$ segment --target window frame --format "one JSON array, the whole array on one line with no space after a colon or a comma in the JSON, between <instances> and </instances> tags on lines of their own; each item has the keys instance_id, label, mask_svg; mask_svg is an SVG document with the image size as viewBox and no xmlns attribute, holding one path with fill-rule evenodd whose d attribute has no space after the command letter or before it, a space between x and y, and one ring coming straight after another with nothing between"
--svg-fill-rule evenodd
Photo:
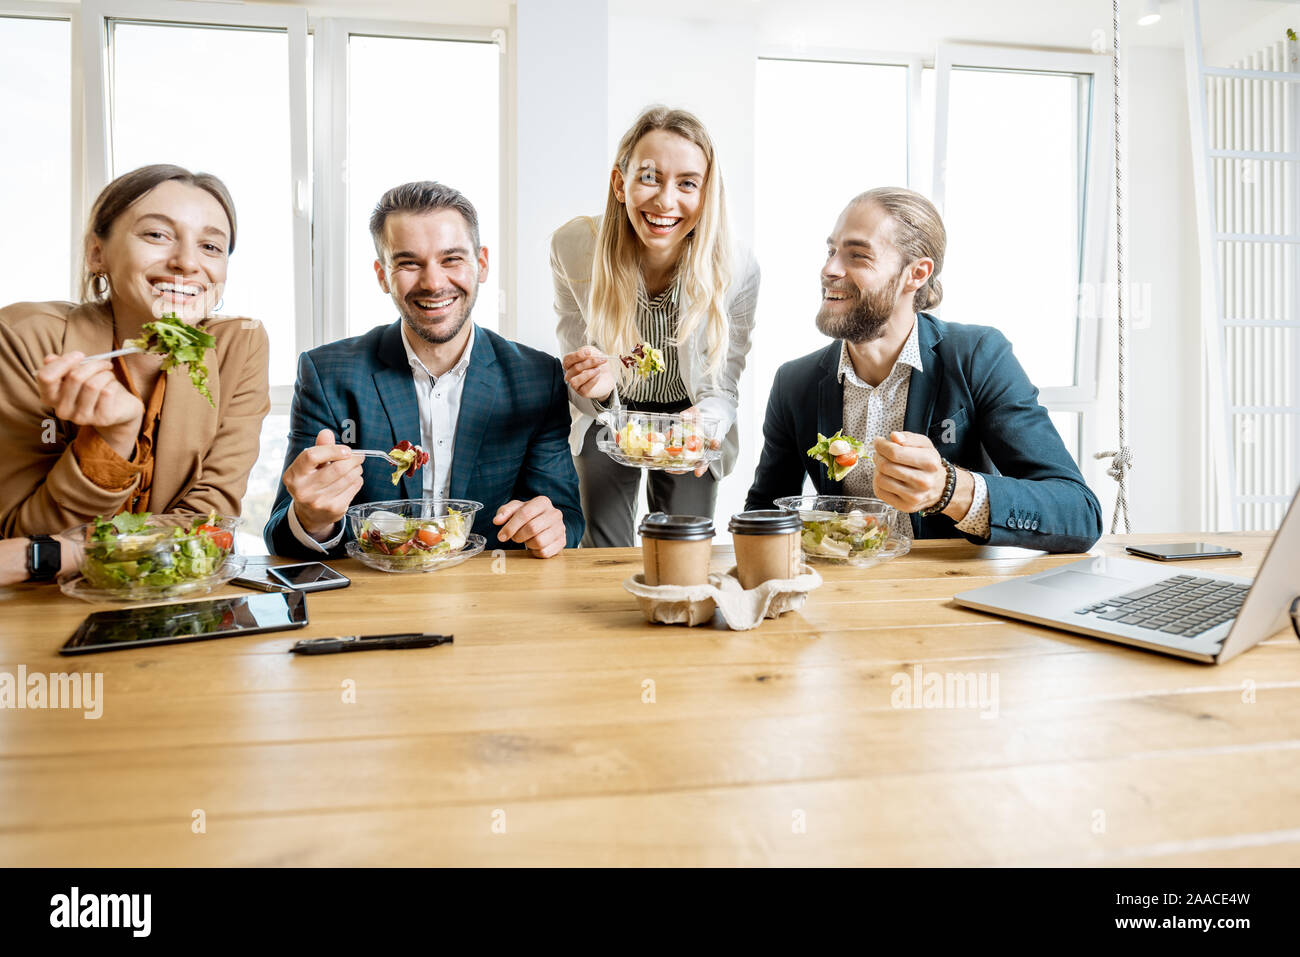
<instances>
[{"instance_id":1,"label":"window frame","mask_svg":"<svg viewBox=\"0 0 1300 957\"><path fill-rule=\"evenodd\" d=\"M0 17L31 20L53 20L69 22L70 112L69 167L70 172L69 195L69 224L72 254L68 267L68 291L70 300L75 299L80 281L82 236L86 219L86 190L85 155L82 118L84 109L83 100L84 74L80 52L80 32L81 6L76 3L34 2L30 0L0 0Z\"/></svg>"},{"instance_id":2,"label":"window frame","mask_svg":"<svg viewBox=\"0 0 1300 957\"><path fill-rule=\"evenodd\" d=\"M1088 112L1079 129L1087 131L1086 156L1078 171L1082 193L1083 231L1080 244L1080 291L1089 286L1104 293L1107 279L1106 249L1111 219L1108 184L1114 182L1108 163L1112 129L1111 113L1104 108L1105 92L1112 85L1112 61L1109 55L1060 52L981 45L939 44L935 60L935 103L934 158L932 198L942 215L944 208L948 129L949 88L952 69L966 68L1026 73L1091 76L1090 86L1080 103ZM1081 296L1076 297L1077 344L1074 385L1040 387L1040 402L1051 411L1080 412L1080 434L1085 437L1096 410L1101 322L1105 295L1098 294L1091 309L1082 308Z\"/></svg>"},{"instance_id":3,"label":"window frame","mask_svg":"<svg viewBox=\"0 0 1300 957\"><path fill-rule=\"evenodd\" d=\"M905 108L907 119L907 188L918 189L921 178L920 166L922 111L921 79L926 60L921 54L907 52L886 52L822 46L809 46L798 43L760 46L755 61L770 60L823 63L837 63L870 66L901 66L907 68L907 101Z\"/></svg>"}]
</instances>

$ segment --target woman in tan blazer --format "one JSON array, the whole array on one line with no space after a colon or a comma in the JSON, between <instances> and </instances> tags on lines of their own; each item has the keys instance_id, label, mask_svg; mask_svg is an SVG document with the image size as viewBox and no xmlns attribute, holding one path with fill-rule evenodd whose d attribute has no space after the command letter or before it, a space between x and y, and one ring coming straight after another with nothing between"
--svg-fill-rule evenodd
<instances>
[{"instance_id":1,"label":"woman in tan blazer","mask_svg":"<svg viewBox=\"0 0 1300 957\"><path fill-rule=\"evenodd\" d=\"M219 513L237 515L250 471L258 455L261 422L269 410L268 335L256 320L211 316L225 282L228 256L234 247L236 219L230 195L218 178L157 164L129 172L108 185L96 200L85 242L82 302L19 303L0 309L0 536L43 535L124 511ZM170 312L216 337L215 349L205 356L212 402L199 393L183 370L161 371L162 356L133 355L81 364L85 356L112 351L139 334L142 325Z\"/></svg>"}]
</instances>

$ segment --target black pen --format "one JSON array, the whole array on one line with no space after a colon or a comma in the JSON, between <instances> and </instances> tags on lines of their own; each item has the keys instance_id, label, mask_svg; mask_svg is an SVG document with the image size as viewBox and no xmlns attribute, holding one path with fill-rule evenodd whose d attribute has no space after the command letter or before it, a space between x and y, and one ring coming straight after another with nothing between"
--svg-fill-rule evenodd
<instances>
[{"instance_id":1,"label":"black pen","mask_svg":"<svg viewBox=\"0 0 1300 957\"><path fill-rule=\"evenodd\" d=\"M400 633L394 634L363 636L357 635L299 640L289 651L300 654L322 654L380 649L396 649L429 647L453 642L455 636L418 633Z\"/></svg>"}]
</instances>

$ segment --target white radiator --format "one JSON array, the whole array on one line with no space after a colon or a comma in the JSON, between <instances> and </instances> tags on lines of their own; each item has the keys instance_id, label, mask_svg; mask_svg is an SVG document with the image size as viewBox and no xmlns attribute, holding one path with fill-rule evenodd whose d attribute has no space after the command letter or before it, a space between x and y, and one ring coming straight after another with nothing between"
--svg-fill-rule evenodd
<instances>
[{"instance_id":1,"label":"white radiator","mask_svg":"<svg viewBox=\"0 0 1300 957\"><path fill-rule=\"evenodd\" d=\"M1222 430L1217 453L1205 455L1207 495L1203 517L1207 528L1221 527L1226 513L1233 528L1276 529L1300 480L1300 409L1296 381L1300 363L1300 312L1297 308L1300 237L1300 83L1276 78L1277 74L1300 71L1295 58L1298 44L1281 39L1275 44L1234 63L1220 75L1211 70L1202 72L1213 237L1219 368L1207 367L1207 395L1206 421Z\"/></svg>"}]
</instances>

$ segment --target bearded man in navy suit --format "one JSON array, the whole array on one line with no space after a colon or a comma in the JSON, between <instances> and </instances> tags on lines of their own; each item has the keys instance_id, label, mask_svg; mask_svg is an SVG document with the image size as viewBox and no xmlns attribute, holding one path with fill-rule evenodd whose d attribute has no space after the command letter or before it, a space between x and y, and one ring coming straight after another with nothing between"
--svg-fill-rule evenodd
<instances>
[{"instance_id":1,"label":"bearded man in navy suit","mask_svg":"<svg viewBox=\"0 0 1300 957\"><path fill-rule=\"evenodd\" d=\"M907 538L964 537L973 542L1064 552L1086 552L1103 531L1100 505L1062 441L1005 336L994 327L941 321L926 311L941 301L940 275L947 237L938 211L923 195L906 189L884 187L858 195L843 211L827 241L817 328L836 341L824 349L781 365L774 380L764 423L764 446L746 508L771 508L777 497L800 495L807 476L819 494L877 497L899 511L896 533ZM826 466L806 455L821 434L830 437L840 430L865 444L862 457L841 481L832 478ZM838 465L848 466L855 453L842 447Z\"/></svg>"},{"instance_id":2,"label":"bearded man in navy suit","mask_svg":"<svg viewBox=\"0 0 1300 957\"><path fill-rule=\"evenodd\" d=\"M577 477L568 445L570 422L567 390L559 360L476 326L470 318L479 286L488 276L488 249L480 245L476 210L460 192L436 182L415 182L392 188L382 197L369 222L378 257L373 265L380 286L398 308L399 320L366 333L312 350L300 356L285 469L263 540L273 554L309 558L342 557L350 531L344 518L349 505L400 498L454 498L483 502L472 531L504 547L526 548L535 557L547 558L579 543L584 531ZM380 459L353 457L351 448L389 450L404 440L423 447L431 456L424 468L392 485L392 467Z\"/></svg>"}]
</instances>

